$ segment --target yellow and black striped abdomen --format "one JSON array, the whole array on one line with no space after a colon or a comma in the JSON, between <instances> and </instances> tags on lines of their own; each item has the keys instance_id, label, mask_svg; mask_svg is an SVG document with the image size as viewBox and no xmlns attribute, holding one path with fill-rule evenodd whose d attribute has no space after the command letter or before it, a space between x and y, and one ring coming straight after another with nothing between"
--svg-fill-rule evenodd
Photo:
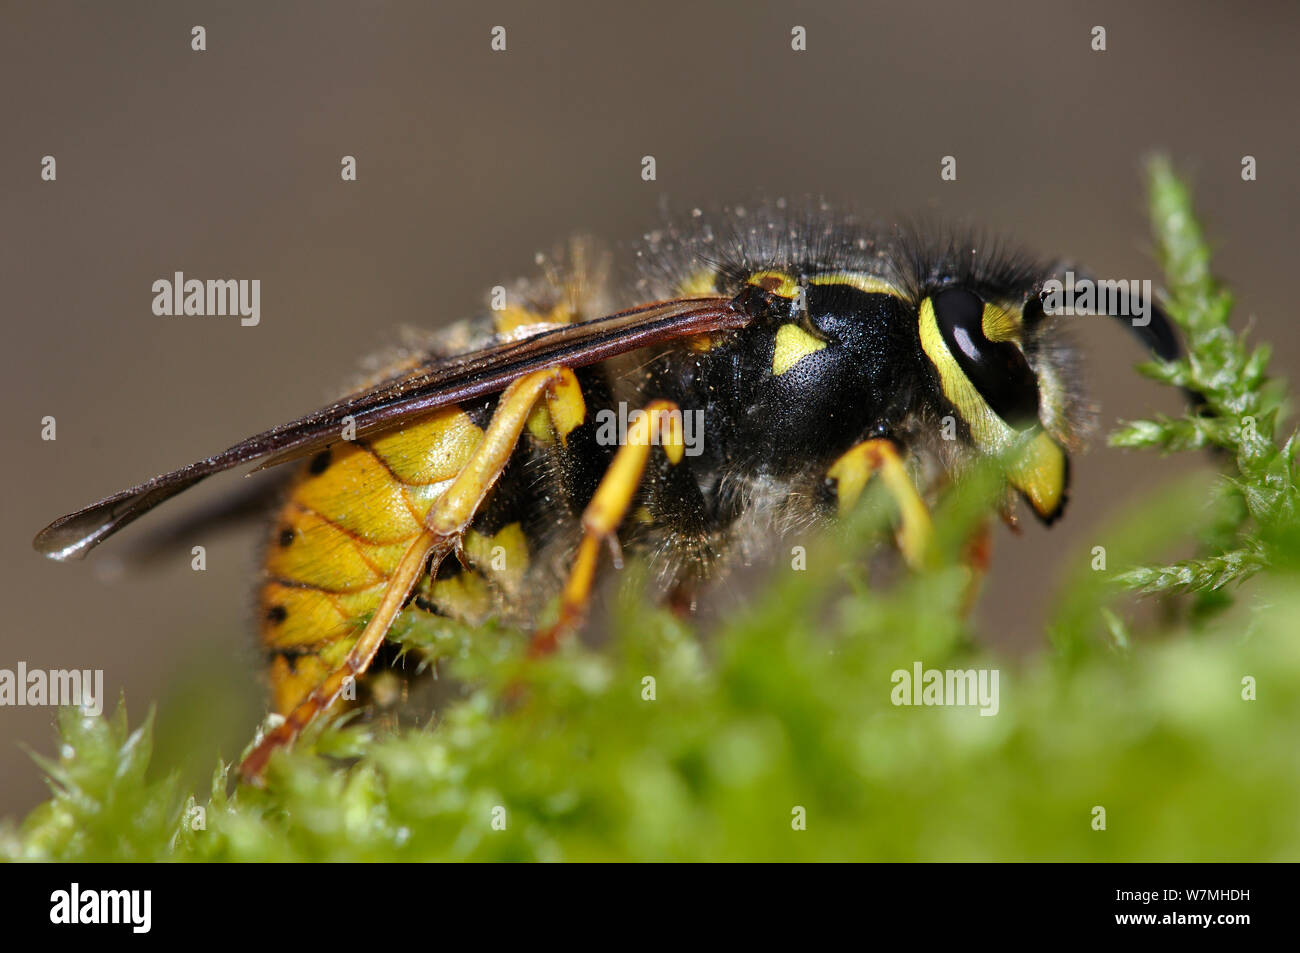
<instances>
[{"instance_id":1,"label":"yellow and black striped abdomen","mask_svg":"<svg viewBox=\"0 0 1300 953\"><path fill-rule=\"evenodd\" d=\"M483 430L459 407L445 408L389 433L367 440L338 443L310 459L293 482L271 531L258 603L263 646L268 651L275 711L290 711L348 653L368 615L378 606L385 584L428 513L482 439Z\"/></svg>"}]
</instances>

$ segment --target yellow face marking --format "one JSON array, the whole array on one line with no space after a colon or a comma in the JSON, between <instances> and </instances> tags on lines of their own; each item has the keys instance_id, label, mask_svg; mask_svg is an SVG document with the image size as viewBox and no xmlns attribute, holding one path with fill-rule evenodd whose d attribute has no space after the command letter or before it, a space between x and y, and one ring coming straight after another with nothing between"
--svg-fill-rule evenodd
<instances>
[{"instance_id":1,"label":"yellow face marking","mask_svg":"<svg viewBox=\"0 0 1300 953\"><path fill-rule=\"evenodd\" d=\"M746 283L759 288L776 296L793 300L799 295L800 286L797 280L787 273L775 270L767 270L754 273L749 276Z\"/></svg>"},{"instance_id":2,"label":"yellow face marking","mask_svg":"<svg viewBox=\"0 0 1300 953\"><path fill-rule=\"evenodd\" d=\"M977 447L985 453L998 455L1010 449L1017 437L1017 432L996 414L961 369L949 350L938 329L931 299L927 298L921 303L919 331L923 349L938 373L943 393L961 413L968 425Z\"/></svg>"},{"instance_id":3,"label":"yellow face marking","mask_svg":"<svg viewBox=\"0 0 1300 953\"><path fill-rule=\"evenodd\" d=\"M782 375L802 359L825 348L826 342L818 339L804 329L793 323L782 324L776 335L772 369L774 377Z\"/></svg>"},{"instance_id":4,"label":"yellow face marking","mask_svg":"<svg viewBox=\"0 0 1300 953\"><path fill-rule=\"evenodd\" d=\"M923 349L938 372L943 392L962 414L979 449L993 456L1012 454L1007 473L1009 482L1026 496L1039 515L1048 518L1058 512L1064 499L1068 462L1064 451L1050 435L1035 426L1032 437L1013 429L995 413L962 371L949 351L938 330L931 301L927 298L921 305L919 330ZM989 311L986 305L984 320L989 322Z\"/></svg>"},{"instance_id":5,"label":"yellow face marking","mask_svg":"<svg viewBox=\"0 0 1300 953\"><path fill-rule=\"evenodd\" d=\"M984 334L990 341L999 342L1011 341L1018 344L1021 336L1022 318L1018 311L1012 312L993 304L985 304L982 316L982 326Z\"/></svg>"},{"instance_id":6,"label":"yellow face marking","mask_svg":"<svg viewBox=\"0 0 1300 953\"><path fill-rule=\"evenodd\" d=\"M896 297L904 297L898 289L886 281L876 276L859 272L836 272L809 277L808 283L814 285L826 285L841 284L849 286L866 293L875 294L887 294Z\"/></svg>"}]
</instances>

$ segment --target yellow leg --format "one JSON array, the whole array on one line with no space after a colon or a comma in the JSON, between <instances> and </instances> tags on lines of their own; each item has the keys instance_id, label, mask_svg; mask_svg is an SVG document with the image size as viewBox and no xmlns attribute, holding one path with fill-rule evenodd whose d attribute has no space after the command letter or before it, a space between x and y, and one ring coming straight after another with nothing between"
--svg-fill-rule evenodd
<instances>
[{"instance_id":1,"label":"yellow leg","mask_svg":"<svg viewBox=\"0 0 1300 953\"><path fill-rule=\"evenodd\" d=\"M382 644L390 627L432 558L440 560L457 546L479 507L508 464L533 407L553 388L563 386L573 378L572 372L561 367L532 373L512 383L503 393L482 440L458 476L427 514L425 528L409 545L389 579L379 605L343 662L326 676L278 726L267 733L239 767L244 778L257 783L273 750L291 743L308 723L331 705L348 684L364 673Z\"/></svg>"},{"instance_id":2,"label":"yellow leg","mask_svg":"<svg viewBox=\"0 0 1300 953\"><path fill-rule=\"evenodd\" d=\"M620 447L583 514L582 523L584 534L562 594L558 619L553 625L535 635L531 647L532 654L539 655L553 650L561 638L581 622L591 595L601 544L615 541L615 534L635 496L642 480L652 445L661 445L671 463L678 464L685 454L680 414L675 404L665 400L655 400L644 409L644 415L629 426L625 445Z\"/></svg>"},{"instance_id":3,"label":"yellow leg","mask_svg":"<svg viewBox=\"0 0 1300 953\"><path fill-rule=\"evenodd\" d=\"M870 478L878 472L899 509L900 524L897 536L900 551L910 566L918 569L924 564L933 534L933 527L927 508L908 475L894 444L887 439L872 439L856 445L840 457L827 472L828 477L837 481L839 512L843 515L855 505Z\"/></svg>"},{"instance_id":4,"label":"yellow leg","mask_svg":"<svg viewBox=\"0 0 1300 953\"><path fill-rule=\"evenodd\" d=\"M426 518L426 526L437 535L459 537L468 527L477 509L505 468L513 454L524 426L535 404L551 390L577 385L573 372L562 367L532 373L512 383L503 394L481 443L472 457Z\"/></svg>"}]
</instances>

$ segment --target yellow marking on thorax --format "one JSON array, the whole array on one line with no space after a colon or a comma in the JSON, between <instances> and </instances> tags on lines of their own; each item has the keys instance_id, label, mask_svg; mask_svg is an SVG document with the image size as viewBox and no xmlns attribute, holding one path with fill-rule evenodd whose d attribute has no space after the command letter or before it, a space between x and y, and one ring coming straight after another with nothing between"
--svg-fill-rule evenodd
<instances>
[{"instance_id":1,"label":"yellow marking on thorax","mask_svg":"<svg viewBox=\"0 0 1300 953\"><path fill-rule=\"evenodd\" d=\"M675 293L681 297L704 297L718 295L718 272L712 268L702 268L690 274L675 286ZM718 343L725 339L724 335L701 334L692 336L686 339L687 346L693 351L701 353L707 352Z\"/></svg>"},{"instance_id":2,"label":"yellow marking on thorax","mask_svg":"<svg viewBox=\"0 0 1300 953\"><path fill-rule=\"evenodd\" d=\"M775 337L772 371L775 376L782 375L802 359L825 348L826 342L818 339L804 329L793 323L787 323L780 327Z\"/></svg>"},{"instance_id":3,"label":"yellow marking on thorax","mask_svg":"<svg viewBox=\"0 0 1300 953\"><path fill-rule=\"evenodd\" d=\"M886 294L900 298L904 297L900 290L888 282L876 276L862 272L844 271L815 275L808 278L808 284L822 286L840 284L849 286L865 293L874 294Z\"/></svg>"},{"instance_id":4,"label":"yellow marking on thorax","mask_svg":"<svg viewBox=\"0 0 1300 953\"><path fill-rule=\"evenodd\" d=\"M727 339L726 335L702 334L687 337L687 344L690 350L699 353L706 353Z\"/></svg>"},{"instance_id":5,"label":"yellow marking on thorax","mask_svg":"<svg viewBox=\"0 0 1300 953\"><path fill-rule=\"evenodd\" d=\"M798 297L801 287L796 278L787 273L775 269L760 271L752 274L746 279L746 283L759 288L776 296L793 300Z\"/></svg>"},{"instance_id":6,"label":"yellow marking on thorax","mask_svg":"<svg viewBox=\"0 0 1300 953\"><path fill-rule=\"evenodd\" d=\"M522 338L546 329L571 324L574 314L567 302L560 302L548 311L540 311L521 306L511 305L493 313L495 329L498 334L508 339Z\"/></svg>"},{"instance_id":7,"label":"yellow marking on thorax","mask_svg":"<svg viewBox=\"0 0 1300 953\"><path fill-rule=\"evenodd\" d=\"M677 286L678 296L687 297L699 296L704 297L717 294L717 272L712 269L701 269L691 274Z\"/></svg>"},{"instance_id":8,"label":"yellow marking on thorax","mask_svg":"<svg viewBox=\"0 0 1300 953\"><path fill-rule=\"evenodd\" d=\"M806 278L804 283L814 286L845 285L869 294L885 294L900 298L904 297L903 293L894 285L880 277L863 272L842 271L813 275ZM753 273L747 279L747 283L784 298L797 299L801 286L799 280L791 274L773 269Z\"/></svg>"}]
</instances>

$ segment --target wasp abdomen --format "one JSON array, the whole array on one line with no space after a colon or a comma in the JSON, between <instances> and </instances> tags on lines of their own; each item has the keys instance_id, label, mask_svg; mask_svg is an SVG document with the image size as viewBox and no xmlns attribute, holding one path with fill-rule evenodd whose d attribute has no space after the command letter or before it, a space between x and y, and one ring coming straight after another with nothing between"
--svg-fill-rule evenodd
<instances>
[{"instance_id":1,"label":"wasp abdomen","mask_svg":"<svg viewBox=\"0 0 1300 953\"><path fill-rule=\"evenodd\" d=\"M426 516L482 439L483 429L460 407L447 407L392 432L371 439L337 443L306 461L290 488L273 525L264 561L265 574L258 598L262 642L269 655L275 710L290 711L321 678L345 658L367 617L377 609L386 584L411 541L419 534ZM428 580L422 599L449 615L462 615L464 607L436 580ZM439 606L439 593L450 605Z\"/></svg>"}]
</instances>

